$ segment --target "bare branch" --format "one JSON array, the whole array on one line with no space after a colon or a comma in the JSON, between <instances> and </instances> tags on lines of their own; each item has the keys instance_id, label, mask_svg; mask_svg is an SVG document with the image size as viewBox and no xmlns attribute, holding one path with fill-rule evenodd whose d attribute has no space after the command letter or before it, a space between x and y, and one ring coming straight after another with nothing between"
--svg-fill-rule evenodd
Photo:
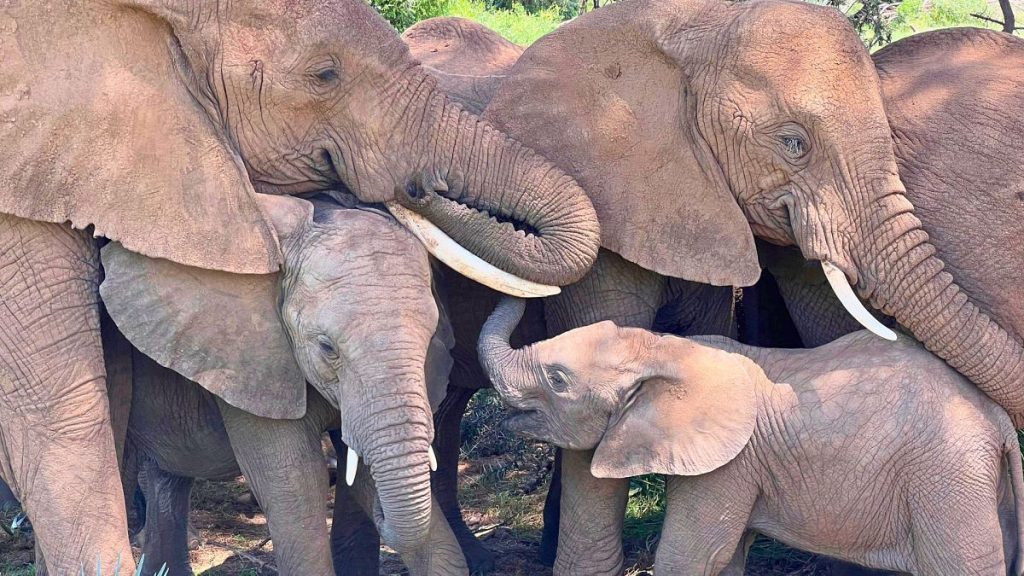
<instances>
[{"instance_id":1,"label":"bare branch","mask_svg":"<svg viewBox=\"0 0 1024 576\"><path fill-rule=\"evenodd\" d=\"M1015 17L1010 0L998 0L1003 17L1002 21L998 20L976 13L972 13L971 16L979 19L1000 25L1003 32L1012 33L1016 30L1022 30L1024 28L1015 26Z\"/></svg>"}]
</instances>

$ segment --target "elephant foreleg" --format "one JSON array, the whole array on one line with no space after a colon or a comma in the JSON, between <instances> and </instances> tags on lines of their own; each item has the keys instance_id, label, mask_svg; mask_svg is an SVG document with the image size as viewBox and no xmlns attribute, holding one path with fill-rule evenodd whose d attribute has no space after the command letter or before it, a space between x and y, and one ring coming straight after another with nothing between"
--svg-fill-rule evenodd
<instances>
[{"instance_id":1,"label":"elephant foreleg","mask_svg":"<svg viewBox=\"0 0 1024 576\"><path fill-rule=\"evenodd\" d=\"M320 438L325 426L312 392L306 416L298 420L277 420L258 417L236 408L218 399L224 423L239 465L266 516L280 573L286 575L333 574L326 519L326 499L328 492L328 475Z\"/></svg>"},{"instance_id":2,"label":"elephant foreleg","mask_svg":"<svg viewBox=\"0 0 1024 576\"><path fill-rule=\"evenodd\" d=\"M465 556L471 573L486 573L494 569L494 555L483 543L479 541L463 520L458 499L458 469L461 444L461 422L467 406L477 389L454 386L449 386L446 397L439 407L434 417L435 423L435 435L434 446L438 461L438 469L432 476L432 488L438 503Z\"/></svg>"},{"instance_id":3,"label":"elephant foreleg","mask_svg":"<svg viewBox=\"0 0 1024 576\"><path fill-rule=\"evenodd\" d=\"M339 431L331 430L330 437L339 458L338 465L338 477L335 487L335 498L331 531L331 551L335 569L334 573L338 576L377 576L379 572L379 554L380 538L375 524L359 501L353 488L346 485L344 480L347 470L346 453L347 447L341 440ZM370 507L373 503L367 502L365 506Z\"/></svg>"},{"instance_id":4,"label":"elephant foreleg","mask_svg":"<svg viewBox=\"0 0 1024 576\"><path fill-rule=\"evenodd\" d=\"M161 470L156 462L145 456L140 456L140 465L138 480L146 500L146 506L143 545L146 568L157 569L166 564L169 576L188 576L192 574L189 555L188 536L190 501L193 479L174 475Z\"/></svg>"},{"instance_id":5,"label":"elephant foreleg","mask_svg":"<svg viewBox=\"0 0 1024 576\"><path fill-rule=\"evenodd\" d=\"M107 575L119 565L122 573L132 573L135 565L128 542L124 503L109 412L100 328L98 287L100 276L97 248L89 235L62 225L48 224L0 215L0 450L0 471L32 519L34 531L52 574L91 574L98 564Z\"/></svg>"},{"instance_id":6,"label":"elephant foreleg","mask_svg":"<svg viewBox=\"0 0 1024 576\"><path fill-rule=\"evenodd\" d=\"M556 575L618 575L622 573L623 559L621 534L628 493L628 480L597 479L590 474L591 452L562 451L558 541L553 547L549 539L543 546L558 548L554 569ZM544 302L549 335L556 335L574 328L610 319L620 326L630 326L650 329L665 298L667 279L627 261L614 253L602 250L592 270L581 280ZM553 501L550 497L547 504L552 505Z\"/></svg>"}]
</instances>

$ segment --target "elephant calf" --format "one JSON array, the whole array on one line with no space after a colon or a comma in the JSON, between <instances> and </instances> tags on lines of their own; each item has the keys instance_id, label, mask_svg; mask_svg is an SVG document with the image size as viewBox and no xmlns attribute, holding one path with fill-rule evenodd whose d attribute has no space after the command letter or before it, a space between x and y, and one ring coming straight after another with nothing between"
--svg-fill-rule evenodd
<instances>
[{"instance_id":1,"label":"elephant calf","mask_svg":"<svg viewBox=\"0 0 1024 576\"><path fill-rule=\"evenodd\" d=\"M274 225L285 258L279 275L246 275L204 270L135 254L113 242L102 249L105 277L100 291L112 319L138 351L132 370L134 391L128 436L143 455L142 479L150 483L147 519L163 530L158 514L175 509L166 522L178 522L186 509L191 477L218 478L244 472L268 518L279 568L283 574L326 574L333 571L323 507L328 484L319 438L330 422L340 421L341 435L348 448L350 479L359 460L365 479L372 479L376 490L373 512L382 539L401 554L414 574L465 574L465 562L452 537L449 548L437 540L439 530L451 535L430 490L431 469L437 468L430 444L433 437L432 411L443 397L450 367L451 336L432 291L431 263L423 244L386 214L370 209L347 209L329 201L263 196L258 200ZM169 563L173 573L189 573L181 523L178 539L161 548L148 530L147 559Z\"/></svg>"},{"instance_id":2,"label":"elephant calf","mask_svg":"<svg viewBox=\"0 0 1024 576\"><path fill-rule=\"evenodd\" d=\"M723 337L682 338L601 322L516 350L509 346L508 337L524 310L521 301L505 299L487 322L479 342L480 356L497 389L512 406L523 411L508 421L509 429L574 450L595 450L590 471L597 477L622 478L649 473L668 474L668 507L655 567L658 575L742 573L746 545L756 531L792 545L870 567L919 574L1020 574L1024 481L1017 435L1006 413L974 386L910 337L891 344L862 331L815 349L773 349L749 347Z\"/></svg>"}]
</instances>

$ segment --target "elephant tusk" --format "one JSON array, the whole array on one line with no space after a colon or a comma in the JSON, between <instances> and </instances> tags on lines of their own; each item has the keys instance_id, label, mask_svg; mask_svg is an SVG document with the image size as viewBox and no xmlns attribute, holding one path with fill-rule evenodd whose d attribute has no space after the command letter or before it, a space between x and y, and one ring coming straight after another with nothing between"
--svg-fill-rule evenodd
<instances>
[{"instance_id":1,"label":"elephant tusk","mask_svg":"<svg viewBox=\"0 0 1024 576\"><path fill-rule=\"evenodd\" d=\"M437 463L436 456L432 447L433 446L428 446L428 455L429 467L432 472L436 472L438 467Z\"/></svg>"},{"instance_id":2,"label":"elephant tusk","mask_svg":"<svg viewBox=\"0 0 1024 576\"><path fill-rule=\"evenodd\" d=\"M503 293L523 298L531 298L551 296L560 293L560 287L545 285L524 279L502 270L487 262L460 245L427 219L394 202L384 204L395 218L421 241L430 253L457 272L488 287Z\"/></svg>"},{"instance_id":3,"label":"elephant tusk","mask_svg":"<svg viewBox=\"0 0 1024 576\"><path fill-rule=\"evenodd\" d=\"M845 273L833 264L822 260L821 265L827 279L833 291L848 313L865 328L881 338L891 341L897 341L897 334L877 320L864 306L855 294L846 277Z\"/></svg>"},{"instance_id":4,"label":"elephant tusk","mask_svg":"<svg viewBox=\"0 0 1024 576\"><path fill-rule=\"evenodd\" d=\"M354 482L359 462L359 455L351 448L347 448L346 473L345 481L347 486L352 486Z\"/></svg>"}]
</instances>

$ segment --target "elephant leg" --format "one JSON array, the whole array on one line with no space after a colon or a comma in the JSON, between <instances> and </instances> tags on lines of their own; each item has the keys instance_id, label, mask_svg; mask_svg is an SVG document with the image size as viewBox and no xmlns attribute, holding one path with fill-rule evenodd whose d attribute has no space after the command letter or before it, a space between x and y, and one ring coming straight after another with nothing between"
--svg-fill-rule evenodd
<instances>
[{"instance_id":1,"label":"elephant leg","mask_svg":"<svg viewBox=\"0 0 1024 576\"><path fill-rule=\"evenodd\" d=\"M461 444L461 422L467 406L477 389L454 386L449 386L446 396L434 416L435 426L435 435L434 446L438 461L438 469L432 476L432 488L439 505L464 554L471 573L475 574L491 572L494 568L495 556L473 533L464 522L458 499L458 469Z\"/></svg>"},{"instance_id":2,"label":"elephant leg","mask_svg":"<svg viewBox=\"0 0 1024 576\"><path fill-rule=\"evenodd\" d=\"M464 576L469 573L465 558L452 530L438 504L436 498L431 499L431 520L428 540L422 548L415 550L398 550L410 576ZM362 465L350 492L355 501L369 514L374 514L374 509L378 508L376 488L372 477Z\"/></svg>"},{"instance_id":3,"label":"elephant leg","mask_svg":"<svg viewBox=\"0 0 1024 576\"><path fill-rule=\"evenodd\" d=\"M314 398L319 396L310 392L306 416L298 420L281 420L262 418L240 410L217 398L224 423L239 465L267 518L268 527L274 543L275 555L280 573L286 575L327 574L333 573L325 510L328 487L328 475L320 438L325 426Z\"/></svg>"},{"instance_id":4,"label":"elephant leg","mask_svg":"<svg viewBox=\"0 0 1024 576\"><path fill-rule=\"evenodd\" d=\"M552 469L552 475L543 511L543 529L539 555L541 563L546 566L553 567L555 563L557 554L558 536L560 521L559 509L561 504L562 478L561 468L562 464L562 451L559 447L555 453L555 457Z\"/></svg>"},{"instance_id":5,"label":"elephant leg","mask_svg":"<svg viewBox=\"0 0 1024 576\"><path fill-rule=\"evenodd\" d=\"M545 542L541 546L557 548L554 574L621 574L623 562L621 534L628 493L628 480L594 478L590 473L591 452L563 451L561 465L561 502L559 508L560 517L557 543ZM618 325L650 329L665 298L667 283L665 278L629 262L614 253L602 250L592 270L581 280L544 302L549 335L553 336L578 327L606 320L614 321ZM549 518L554 500L549 497L545 516Z\"/></svg>"},{"instance_id":6,"label":"elephant leg","mask_svg":"<svg viewBox=\"0 0 1024 576\"><path fill-rule=\"evenodd\" d=\"M166 565L169 576L190 576L192 572L190 564L188 540L188 522L193 479L179 476L163 471L155 461L142 455L138 480L146 500L143 550L146 566L156 568Z\"/></svg>"},{"instance_id":7,"label":"elephant leg","mask_svg":"<svg viewBox=\"0 0 1024 576\"><path fill-rule=\"evenodd\" d=\"M0 468L0 476L4 477L30 517L50 572L62 574L92 573L98 564L107 575L120 565L122 572L132 573L135 565L128 542L124 503L110 418L100 326L98 287L100 274L97 246L88 234L67 227L0 215Z\"/></svg>"},{"instance_id":8,"label":"elephant leg","mask_svg":"<svg viewBox=\"0 0 1024 576\"><path fill-rule=\"evenodd\" d=\"M666 511L663 530L656 553L655 570L657 574L699 575L742 574L737 568L742 566L752 534L747 532L747 524L759 491L755 483L743 477L745 471L736 472L737 468L723 467L702 476L690 477L668 477L666 487Z\"/></svg>"},{"instance_id":9,"label":"elephant leg","mask_svg":"<svg viewBox=\"0 0 1024 576\"><path fill-rule=\"evenodd\" d=\"M352 487L347 486L344 481L347 468L346 455L347 447L342 441L338 430L330 430L330 437L335 450L338 455L338 480L335 484L335 498L331 531L331 552L336 576L377 576L379 572L379 556L380 536L372 519L360 504Z\"/></svg>"}]
</instances>

